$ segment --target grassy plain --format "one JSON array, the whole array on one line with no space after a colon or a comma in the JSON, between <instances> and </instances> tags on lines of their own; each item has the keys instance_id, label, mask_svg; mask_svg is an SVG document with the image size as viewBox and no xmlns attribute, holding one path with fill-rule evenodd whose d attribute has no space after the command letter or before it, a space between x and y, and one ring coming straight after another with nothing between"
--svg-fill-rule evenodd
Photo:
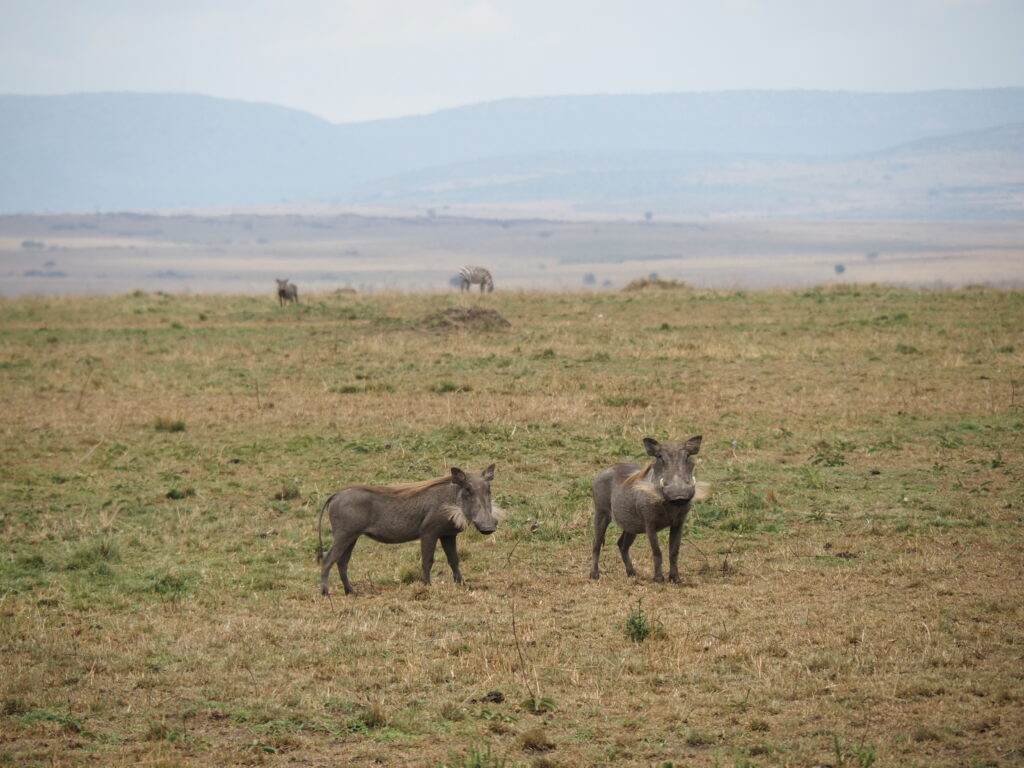
<instances>
[{"instance_id":1,"label":"grassy plain","mask_svg":"<svg viewBox=\"0 0 1024 768\"><path fill-rule=\"evenodd\" d=\"M823 766L1010 766L1024 763L1024 470L1024 293L974 289L940 292L844 285L811 290L754 292L663 289L598 294L382 295L319 294L283 310L268 297L133 294L103 298L26 298L0 301L0 532L0 765ZM317 592L316 516L328 493L345 484L427 479L458 465L477 470L497 462L496 501L511 513L495 537L460 536L466 587L455 587L441 558L430 589L415 583L419 547L359 541L349 570L360 596L321 598ZM633 551L642 579L626 578L609 533L600 582L589 581L589 480L611 461L641 459L643 436L675 439L704 434L698 476L713 487L686 527L680 586L652 584L648 546L639 540ZM496 309L512 327L441 330L427 316L462 303Z\"/></svg>"},{"instance_id":2,"label":"grassy plain","mask_svg":"<svg viewBox=\"0 0 1024 768\"><path fill-rule=\"evenodd\" d=\"M433 218L410 211L387 215L354 215L337 211L299 209L291 214L223 213L203 215L126 213L0 217L0 296L125 293L138 289L171 293L261 294L274 291L274 278L291 278L302 295L351 287L368 294L377 291L442 292L464 264L480 264L492 270L499 290L572 290L588 286L619 289L638 276L654 274L710 289L806 288L828 282L847 284L880 283L943 289L981 283L1004 289L1020 289L1024 283L1024 222L697 220L643 219L639 211L633 219L552 220L550 209L521 209L518 218L460 216L456 210Z\"/></svg>"}]
</instances>

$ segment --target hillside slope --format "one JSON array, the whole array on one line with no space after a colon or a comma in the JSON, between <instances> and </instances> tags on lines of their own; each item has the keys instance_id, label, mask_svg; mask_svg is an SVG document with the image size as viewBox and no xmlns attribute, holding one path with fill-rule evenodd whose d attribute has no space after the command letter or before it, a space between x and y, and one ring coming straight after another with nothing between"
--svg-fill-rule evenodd
<instances>
[{"instance_id":1,"label":"hillside slope","mask_svg":"<svg viewBox=\"0 0 1024 768\"><path fill-rule=\"evenodd\" d=\"M899 94L864 94L817 92L744 92L634 96L575 96L500 101L405 118L338 126L299 111L274 106L191 95L145 94L83 94L63 96L0 96L0 213L140 209L315 202L377 202L390 199L432 204L505 200L567 200L585 205L609 200L688 213L761 210L768 215L803 215L807 209L799 200L820 198L821 188L778 189L773 175L732 179L729 195L678 173L792 163L815 164L911 143L1024 123L1024 88ZM500 185L479 182L479 168L504 179ZM760 203L766 189L773 205ZM700 205L685 202L692 192Z\"/></svg>"}]
</instances>

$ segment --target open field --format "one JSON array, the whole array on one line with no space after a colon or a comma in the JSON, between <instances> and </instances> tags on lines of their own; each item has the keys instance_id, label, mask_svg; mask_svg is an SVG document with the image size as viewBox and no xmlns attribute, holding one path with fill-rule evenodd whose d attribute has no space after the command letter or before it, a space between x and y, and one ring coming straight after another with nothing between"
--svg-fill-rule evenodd
<instances>
[{"instance_id":1,"label":"open field","mask_svg":"<svg viewBox=\"0 0 1024 768\"><path fill-rule=\"evenodd\" d=\"M851 284L875 282L920 287L958 287L975 283L1014 289L1024 286L1024 222L903 222L663 220L657 216L646 222L638 211L633 219L551 220L552 206L496 210L466 208L431 211L354 215L336 210L300 209L291 213L198 213L187 215L122 214L0 217L0 296L118 294L138 289L171 293L261 293L272 291L275 277L292 279L303 293L350 287L363 293L387 290L442 292L463 264L481 264L491 269L500 290L617 290L638 275L656 274L702 288L730 289L797 288L836 281Z\"/></svg>"},{"instance_id":2,"label":"open field","mask_svg":"<svg viewBox=\"0 0 1024 768\"><path fill-rule=\"evenodd\" d=\"M1024 331L1024 293L977 288L936 292L848 284L794 291L724 291L669 288L591 293L304 295L302 304L281 309L271 297L136 292L113 297L27 297L0 301L0 532L0 766L388 765L435 766L1012 766L1024 764ZM477 471L496 461L495 501L510 513L495 536L461 535L465 587L454 586L441 557L430 588L417 584L419 546L358 542L349 572L360 595L344 598L335 572L330 600L318 595L316 514L329 493L345 484L427 479L459 466ZM680 439L704 434L697 475L713 487L686 525L679 585L652 584L649 546L633 546L640 579L626 578L609 531L600 581L590 581L590 480L615 460L642 460L641 438ZM450 307L495 309L512 327L444 327L430 315ZM641 643L626 634L646 624L651 634Z\"/></svg>"}]
</instances>

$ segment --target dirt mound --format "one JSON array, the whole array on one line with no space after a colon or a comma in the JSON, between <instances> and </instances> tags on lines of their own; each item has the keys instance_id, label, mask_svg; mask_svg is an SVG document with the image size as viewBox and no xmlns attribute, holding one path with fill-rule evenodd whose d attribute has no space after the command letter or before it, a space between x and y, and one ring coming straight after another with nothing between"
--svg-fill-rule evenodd
<instances>
[{"instance_id":1,"label":"dirt mound","mask_svg":"<svg viewBox=\"0 0 1024 768\"><path fill-rule=\"evenodd\" d=\"M460 330L498 330L512 327L509 322L494 310L481 307L470 307L468 308L449 308L426 316L421 323L423 327L433 330L449 331Z\"/></svg>"}]
</instances>

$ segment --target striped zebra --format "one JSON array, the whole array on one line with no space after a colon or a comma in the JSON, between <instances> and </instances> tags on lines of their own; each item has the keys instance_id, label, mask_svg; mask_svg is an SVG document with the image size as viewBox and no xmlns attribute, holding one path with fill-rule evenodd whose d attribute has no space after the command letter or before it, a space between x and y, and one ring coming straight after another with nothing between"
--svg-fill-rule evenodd
<instances>
[{"instance_id":1,"label":"striped zebra","mask_svg":"<svg viewBox=\"0 0 1024 768\"><path fill-rule=\"evenodd\" d=\"M493 279L491 273L486 268L478 266L465 266L459 270L460 286L460 293L471 289L472 284L479 284L481 293L483 293L486 287L487 292L493 292L494 288Z\"/></svg>"}]
</instances>

